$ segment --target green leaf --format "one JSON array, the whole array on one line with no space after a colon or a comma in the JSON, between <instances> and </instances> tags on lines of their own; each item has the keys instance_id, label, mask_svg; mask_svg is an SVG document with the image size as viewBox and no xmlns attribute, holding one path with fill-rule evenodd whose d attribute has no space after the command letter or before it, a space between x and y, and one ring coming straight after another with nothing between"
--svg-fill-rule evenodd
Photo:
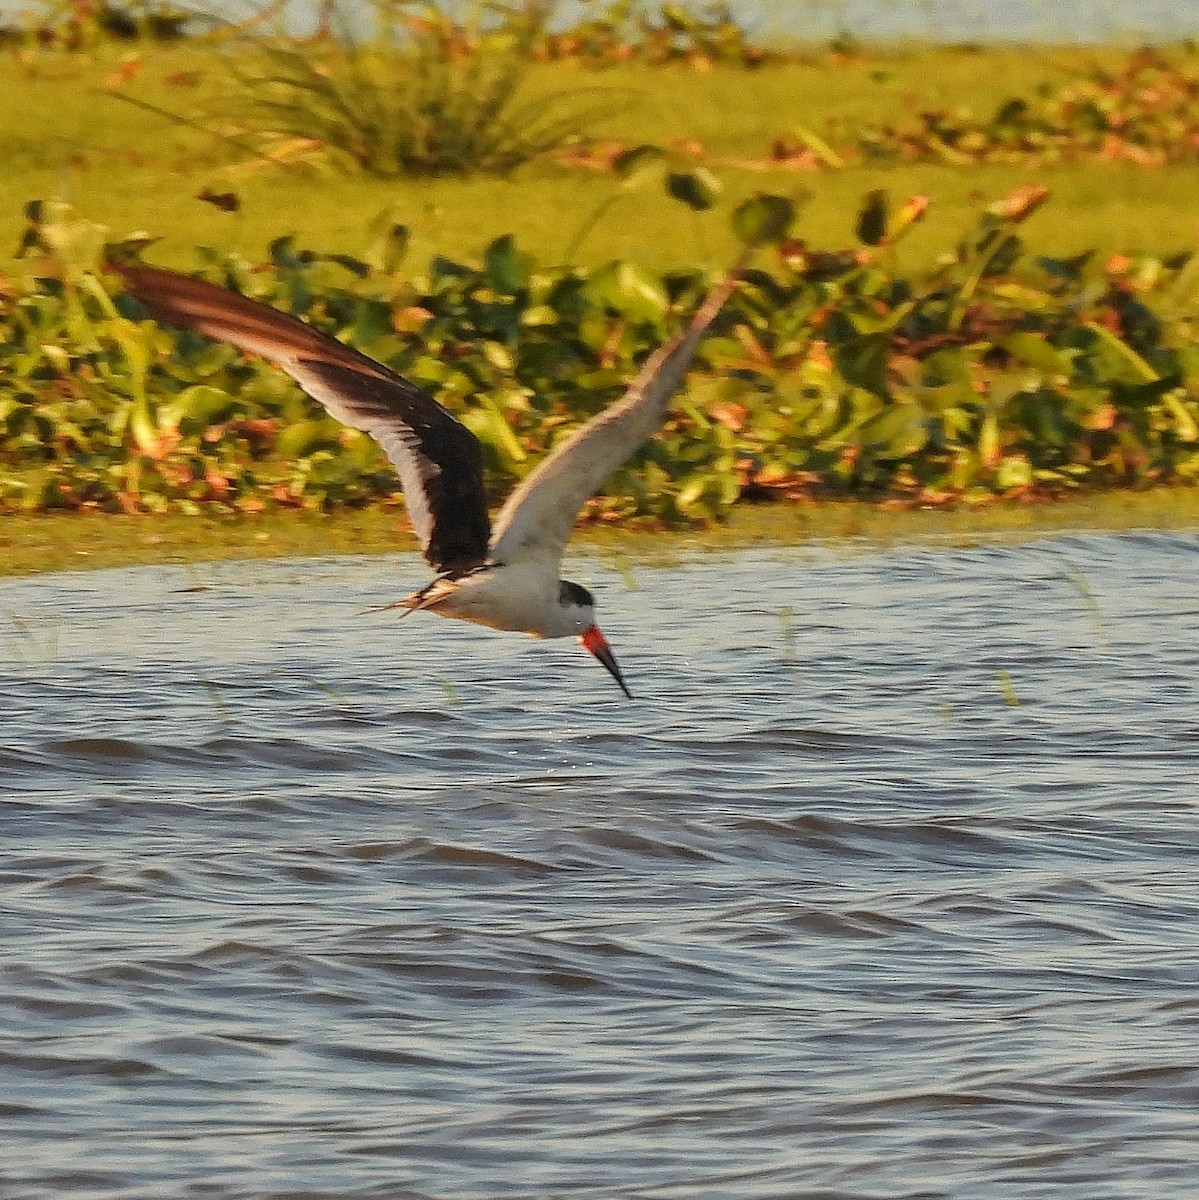
<instances>
[{"instance_id":1,"label":"green leaf","mask_svg":"<svg viewBox=\"0 0 1199 1200\"><path fill-rule=\"evenodd\" d=\"M845 165L844 160L826 141L808 128L796 126L792 128L793 134L820 160L827 166L836 169L842 169Z\"/></svg>"},{"instance_id":2,"label":"green leaf","mask_svg":"<svg viewBox=\"0 0 1199 1200\"><path fill-rule=\"evenodd\" d=\"M889 199L886 189L876 189L867 194L859 211L856 227L856 235L861 242L869 246L878 246L886 239L889 214Z\"/></svg>"},{"instance_id":3,"label":"green leaf","mask_svg":"<svg viewBox=\"0 0 1199 1200\"><path fill-rule=\"evenodd\" d=\"M1136 407L1145 407L1154 403L1180 385L1179 376L1171 375L1138 384L1134 384L1117 381L1110 384L1112 398L1119 406Z\"/></svg>"},{"instance_id":4,"label":"green leaf","mask_svg":"<svg viewBox=\"0 0 1199 1200\"><path fill-rule=\"evenodd\" d=\"M1084 327L1094 334L1104 346L1114 353L1125 369L1139 382L1152 383L1159 381L1159 373L1151 366L1125 342L1112 332L1097 322L1089 321L1084 323Z\"/></svg>"},{"instance_id":5,"label":"green leaf","mask_svg":"<svg viewBox=\"0 0 1199 1200\"><path fill-rule=\"evenodd\" d=\"M993 251L986 260L982 274L989 277L1002 275L1011 269L1023 252L1023 244L1022 239L1012 233L1003 237Z\"/></svg>"},{"instance_id":6,"label":"green leaf","mask_svg":"<svg viewBox=\"0 0 1199 1200\"><path fill-rule=\"evenodd\" d=\"M1069 376L1073 370L1073 356L1057 349L1049 343L1044 335L1026 331L1014 333L1001 340L999 345L1017 360L1053 376L1065 375Z\"/></svg>"},{"instance_id":7,"label":"green leaf","mask_svg":"<svg viewBox=\"0 0 1199 1200\"><path fill-rule=\"evenodd\" d=\"M364 254L365 261L375 270L388 275L395 274L407 254L411 240L408 226L396 220L396 209L392 207L381 211L367 226L368 239Z\"/></svg>"},{"instance_id":8,"label":"green leaf","mask_svg":"<svg viewBox=\"0 0 1199 1200\"><path fill-rule=\"evenodd\" d=\"M627 317L659 323L665 316L669 307L669 298L659 278L641 265L628 261L618 261L600 269L591 276L584 289L589 298Z\"/></svg>"},{"instance_id":9,"label":"green leaf","mask_svg":"<svg viewBox=\"0 0 1199 1200\"><path fill-rule=\"evenodd\" d=\"M618 156L613 163L613 170L626 189L633 190L658 173L661 169L666 157L665 152L658 146L651 144L642 144L625 151Z\"/></svg>"},{"instance_id":10,"label":"green leaf","mask_svg":"<svg viewBox=\"0 0 1199 1200\"><path fill-rule=\"evenodd\" d=\"M1033 470L1027 457L1021 454L1004 456L995 472L995 487L1004 491L1032 486L1033 480Z\"/></svg>"},{"instance_id":11,"label":"green leaf","mask_svg":"<svg viewBox=\"0 0 1199 1200\"><path fill-rule=\"evenodd\" d=\"M359 279L364 279L368 277L371 269L369 264L362 260L346 254L335 253L324 256L325 261L334 263L342 267Z\"/></svg>"},{"instance_id":12,"label":"green leaf","mask_svg":"<svg viewBox=\"0 0 1199 1200\"><path fill-rule=\"evenodd\" d=\"M1163 406L1173 419L1175 436L1185 443L1192 443L1199 439L1199 426L1192 411L1194 404L1188 407L1184 401L1185 393L1182 389L1175 388L1163 396Z\"/></svg>"},{"instance_id":13,"label":"green leaf","mask_svg":"<svg viewBox=\"0 0 1199 1200\"><path fill-rule=\"evenodd\" d=\"M795 207L791 200L782 196L771 194L759 194L747 200L737 207L732 216L732 224L735 235L745 246L776 245L785 238L795 217Z\"/></svg>"},{"instance_id":14,"label":"green leaf","mask_svg":"<svg viewBox=\"0 0 1199 1200\"><path fill-rule=\"evenodd\" d=\"M157 453L160 442L160 431L155 419L155 415L148 400L143 399L134 404L130 413L129 428L136 446L142 453L153 455Z\"/></svg>"},{"instance_id":15,"label":"green leaf","mask_svg":"<svg viewBox=\"0 0 1199 1200\"><path fill-rule=\"evenodd\" d=\"M489 243L484 255L485 271L488 281L497 292L510 295L526 290L529 282L528 270L524 255L518 250L514 236L508 233Z\"/></svg>"},{"instance_id":16,"label":"green leaf","mask_svg":"<svg viewBox=\"0 0 1199 1200\"><path fill-rule=\"evenodd\" d=\"M671 197L687 205L695 211L704 211L713 207L723 188L718 178L711 172L701 167L691 171L667 173L666 188Z\"/></svg>"},{"instance_id":17,"label":"green leaf","mask_svg":"<svg viewBox=\"0 0 1199 1200\"><path fill-rule=\"evenodd\" d=\"M485 359L490 365L503 372L510 373L515 369L515 362L511 353L502 343L492 340L487 340L482 343L480 348Z\"/></svg>"},{"instance_id":18,"label":"green leaf","mask_svg":"<svg viewBox=\"0 0 1199 1200\"><path fill-rule=\"evenodd\" d=\"M276 238L269 243L269 251L272 262L276 267L287 270L298 270L311 263L313 256L311 252L303 251L296 252L294 248L295 235L287 234Z\"/></svg>"},{"instance_id":19,"label":"green leaf","mask_svg":"<svg viewBox=\"0 0 1199 1200\"><path fill-rule=\"evenodd\" d=\"M500 465L510 472L515 472L516 467L528 457L503 412L491 397L485 394L479 394L474 398L475 406L467 409L459 414L461 420L497 458Z\"/></svg>"},{"instance_id":20,"label":"green leaf","mask_svg":"<svg viewBox=\"0 0 1199 1200\"><path fill-rule=\"evenodd\" d=\"M178 425L186 421L192 427L203 428L226 419L237 408L237 398L222 389L206 385L196 385L183 390L170 406L171 424Z\"/></svg>"},{"instance_id":21,"label":"green leaf","mask_svg":"<svg viewBox=\"0 0 1199 1200\"><path fill-rule=\"evenodd\" d=\"M859 433L862 443L870 448L876 457L883 460L896 460L908 458L924 448L928 440L928 423L920 406L908 403L900 403L889 406L862 426Z\"/></svg>"},{"instance_id":22,"label":"green leaf","mask_svg":"<svg viewBox=\"0 0 1199 1200\"><path fill-rule=\"evenodd\" d=\"M833 347L833 358L841 374L846 381L879 395L887 394L887 369L892 341L889 332L884 331L850 338Z\"/></svg>"},{"instance_id":23,"label":"green leaf","mask_svg":"<svg viewBox=\"0 0 1199 1200\"><path fill-rule=\"evenodd\" d=\"M279 433L276 440L276 446L280 455L286 458L305 458L318 450L338 446L341 426L332 420L322 418L301 421L283 428Z\"/></svg>"}]
</instances>

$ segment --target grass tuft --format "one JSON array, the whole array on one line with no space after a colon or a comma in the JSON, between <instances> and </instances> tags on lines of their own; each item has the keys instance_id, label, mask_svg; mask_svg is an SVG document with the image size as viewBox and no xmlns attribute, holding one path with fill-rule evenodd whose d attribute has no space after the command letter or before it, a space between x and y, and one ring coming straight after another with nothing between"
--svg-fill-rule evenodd
<instances>
[{"instance_id":1,"label":"grass tuft","mask_svg":"<svg viewBox=\"0 0 1199 1200\"><path fill-rule=\"evenodd\" d=\"M544 36L549 7L535 2L518 7L482 2L461 22L454 22L434 8L369 0L369 34L361 34L362 20L336 5L331 20L337 36L306 45L283 39L260 41L250 65L235 65L234 76L240 86L233 101L240 118L268 147L307 145L332 160L350 164L379 179L505 173L579 139L611 109L612 88L537 90L530 86L533 48Z\"/></svg>"}]
</instances>

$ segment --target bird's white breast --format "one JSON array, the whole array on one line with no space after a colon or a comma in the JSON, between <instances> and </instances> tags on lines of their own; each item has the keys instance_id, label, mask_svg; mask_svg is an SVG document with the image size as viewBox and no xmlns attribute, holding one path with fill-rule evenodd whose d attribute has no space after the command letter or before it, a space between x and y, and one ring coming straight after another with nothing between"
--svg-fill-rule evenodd
<instances>
[{"instance_id":1,"label":"bird's white breast","mask_svg":"<svg viewBox=\"0 0 1199 1200\"><path fill-rule=\"evenodd\" d=\"M446 593L429 606L429 611L500 630L526 633L538 637L568 636L576 631L564 624L562 610L558 598L559 586L555 561L552 569L522 563L519 567L500 566L445 583Z\"/></svg>"}]
</instances>

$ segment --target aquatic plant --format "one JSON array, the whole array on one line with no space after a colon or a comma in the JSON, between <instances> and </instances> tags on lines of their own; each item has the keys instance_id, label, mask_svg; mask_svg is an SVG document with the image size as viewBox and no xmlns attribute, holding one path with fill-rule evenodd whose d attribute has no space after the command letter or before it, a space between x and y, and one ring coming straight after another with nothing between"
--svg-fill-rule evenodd
<instances>
[{"instance_id":1,"label":"aquatic plant","mask_svg":"<svg viewBox=\"0 0 1199 1200\"><path fill-rule=\"evenodd\" d=\"M670 2L652 6L643 0L610 0L582 11L570 25L549 21L556 6L552 0L537 0L514 8L497 2L466 10L432 0L377 0L368 7L411 24L435 29L440 46L453 58L477 51L483 18L499 14L501 26L520 16L531 31L523 50L536 61L572 60L594 68L632 60L647 65L684 64L703 71L717 65L754 67L787 58L786 53L754 45L726 2L692 6ZM0 29L0 41L48 46L63 50L87 50L107 39L168 41L214 29L223 40L233 33L268 27L283 8L286 0L271 0L238 22L219 20L200 11L163 0L40 0ZM351 25L334 5L321 5L315 38L301 39L308 43L335 40ZM298 47L302 41L277 34L276 43Z\"/></svg>"},{"instance_id":2,"label":"aquatic plant","mask_svg":"<svg viewBox=\"0 0 1199 1200\"><path fill-rule=\"evenodd\" d=\"M164 42L174 41L188 35L192 28L205 22L203 16L192 9L163 0L43 0L31 11L26 11L16 20L0 27L0 44L19 45L34 45L69 51L88 50L104 40Z\"/></svg>"},{"instance_id":3,"label":"aquatic plant","mask_svg":"<svg viewBox=\"0 0 1199 1200\"><path fill-rule=\"evenodd\" d=\"M696 8L675 3L660 4L655 12L642 0L610 0L560 32L547 26L532 51L538 59L578 61L595 68L630 61L651 65L682 64L697 70L709 70L717 65L755 67L785 59L784 53L753 44L727 3L716 2Z\"/></svg>"},{"instance_id":4,"label":"aquatic plant","mask_svg":"<svg viewBox=\"0 0 1199 1200\"><path fill-rule=\"evenodd\" d=\"M1115 68L1096 64L1061 82L1043 85L1031 96L1010 96L987 118L978 118L968 110L922 109L905 119L868 124L856 129L835 123L827 137L843 151L871 161L934 161L959 165L1037 159L1059 161L1093 158L1152 166L1199 160L1199 56L1192 45L1173 51L1144 48L1131 53Z\"/></svg>"},{"instance_id":5,"label":"aquatic plant","mask_svg":"<svg viewBox=\"0 0 1199 1200\"><path fill-rule=\"evenodd\" d=\"M696 369L660 435L610 480L589 510L595 520L709 521L737 501L855 495L894 505L981 503L1000 496L1046 497L1083 487L1139 486L1199 478L1199 258L1031 258L1018 227L1048 197L1044 188L1028 185L985 207L972 234L920 271L900 271L891 248L930 208L923 196L894 205L882 191L863 198L854 246L828 252L789 235L794 210L784 197L758 197L729 215L742 241L763 245L770 258L750 271L701 348ZM0 505L27 508L105 508L148 512L253 511L280 505L316 508L398 501L396 480L370 440L332 422L278 373L229 350L142 320L135 304L103 286L104 231L57 204L30 206L22 272L0 286ZM700 266L659 273L628 259L590 268L541 266L510 237L496 238L478 263L435 258L419 270L405 265L405 230L383 220L363 258L302 250L280 237L261 264L201 251L199 267L207 277L289 310L388 363L430 391L480 436L494 492L510 489L542 452L619 393L640 362L691 310L709 278Z\"/></svg>"}]
</instances>

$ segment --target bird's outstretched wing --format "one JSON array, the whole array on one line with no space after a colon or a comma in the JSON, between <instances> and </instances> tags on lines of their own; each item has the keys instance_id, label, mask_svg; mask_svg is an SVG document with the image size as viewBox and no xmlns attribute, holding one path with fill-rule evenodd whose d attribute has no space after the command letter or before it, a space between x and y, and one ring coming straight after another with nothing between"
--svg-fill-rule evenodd
<instances>
[{"instance_id":1,"label":"bird's outstretched wing","mask_svg":"<svg viewBox=\"0 0 1199 1200\"><path fill-rule=\"evenodd\" d=\"M595 493L607 476L633 453L660 426L671 399L709 325L719 313L736 284L742 260L733 266L701 303L686 330L652 354L623 397L575 431L534 470L509 497L496 518L490 557L503 564L561 555L582 505Z\"/></svg>"},{"instance_id":2,"label":"bird's outstretched wing","mask_svg":"<svg viewBox=\"0 0 1199 1200\"><path fill-rule=\"evenodd\" d=\"M369 434L381 447L399 472L411 521L427 559L437 571L464 571L486 560L490 533L480 446L475 436L427 394L391 370L290 315L202 280L153 267L112 263L110 268L153 317L264 357L287 373L338 421Z\"/></svg>"}]
</instances>

